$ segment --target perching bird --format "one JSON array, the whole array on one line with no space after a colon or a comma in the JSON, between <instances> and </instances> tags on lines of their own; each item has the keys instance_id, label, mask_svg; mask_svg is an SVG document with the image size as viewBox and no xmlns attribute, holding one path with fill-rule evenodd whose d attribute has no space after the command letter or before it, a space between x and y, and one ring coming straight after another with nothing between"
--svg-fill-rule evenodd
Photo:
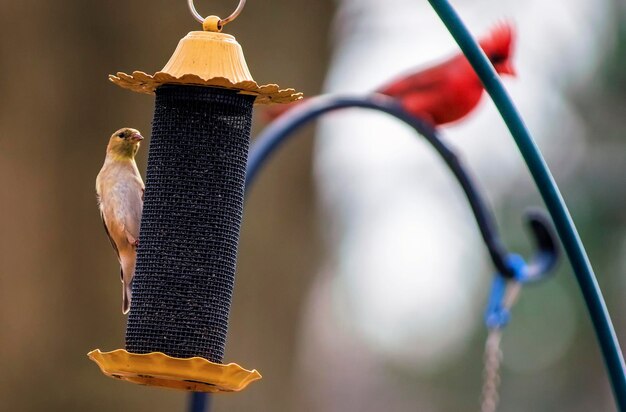
<instances>
[{"instance_id":1,"label":"perching bird","mask_svg":"<svg viewBox=\"0 0 626 412\"><path fill-rule=\"evenodd\" d=\"M436 126L451 123L461 119L471 112L477 105L484 91L483 86L465 56L459 53L443 62L428 68L405 75L374 91L399 99L404 107L408 112L425 120ZM510 23L502 23L494 28L488 36L480 40L480 45L499 74L515 76L515 72L512 63L514 36L514 31ZM265 116L268 120L272 120L293 107L293 105L274 106L266 111Z\"/></svg>"},{"instance_id":2,"label":"perching bird","mask_svg":"<svg viewBox=\"0 0 626 412\"><path fill-rule=\"evenodd\" d=\"M123 301L122 310L124 314L129 312L131 301L131 287L134 274L141 216L142 214L144 185L135 161L135 156L143 138L138 130L130 128L122 128L114 133L110 138L106 151L104 164L96 179L96 189L99 207L106 232L117 255L121 266L121 279L123 286Z\"/></svg>"}]
</instances>

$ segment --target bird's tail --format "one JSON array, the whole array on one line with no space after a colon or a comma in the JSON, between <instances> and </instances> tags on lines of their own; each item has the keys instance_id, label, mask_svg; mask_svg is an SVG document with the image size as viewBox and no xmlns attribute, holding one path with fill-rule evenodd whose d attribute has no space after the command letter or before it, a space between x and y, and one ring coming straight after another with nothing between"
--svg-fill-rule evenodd
<instances>
[{"instance_id":1,"label":"bird's tail","mask_svg":"<svg viewBox=\"0 0 626 412\"><path fill-rule=\"evenodd\" d=\"M132 276L128 280L124 275L124 265L122 264L120 271L120 275L122 286L122 313L127 315L130 309L132 290L131 285L132 287ZM127 268L128 271L132 268ZM127 273L132 273L131 271Z\"/></svg>"},{"instance_id":2,"label":"bird's tail","mask_svg":"<svg viewBox=\"0 0 626 412\"><path fill-rule=\"evenodd\" d=\"M128 314L129 310L130 310L131 298L132 291L131 290L131 284L127 284L127 283L123 281L122 283L123 287L123 301L122 310L123 314Z\"/></svg>"},{"instance_id":3,"label":"bird's tail","mask_svg":"<svg viewBox=\"0 0 626 412\"><path fill-rule=\"evenodd\" d=\"M262 118L265 123L269 123L295 107L306 100L306 98L301 100L287 104L276 104L268 107L263 110Z\"/></svg>"}]
</instances>

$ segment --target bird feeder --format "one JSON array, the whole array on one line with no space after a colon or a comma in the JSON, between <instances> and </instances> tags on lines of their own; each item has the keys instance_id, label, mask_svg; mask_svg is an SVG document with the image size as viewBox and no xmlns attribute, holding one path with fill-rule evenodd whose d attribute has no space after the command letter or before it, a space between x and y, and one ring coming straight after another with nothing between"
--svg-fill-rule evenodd
<instances>
[{"instance_id":1,"label":"bird feeder","mask_svg":"<svg viewBox=\"0 0 626 412\"><path fill-rule=\"evenodd\" d=\"M237 10L227 19L211 16L203 19L192 9L196 18L202 22L203 31L192 31L184 37L163 69L151 75L137 70L131 74L119 73L108 78L116 85L137 92L156 95L135 277L132 286L132 302L126 330L126 347L112 352L91 351L88 355L107 376L141 384L201 392L229 392L242 390L251 382L262 378L256 370L247 370L234 363L222 364L227 333L243 207L244 189L253 104L286 103L301 99L302 95L291 89L280 89L276 84L258 85L249 72L241 47L233 36L221 32L224 25L236 17L245 2L241 2Z\"/></svg>"}]
</instances>

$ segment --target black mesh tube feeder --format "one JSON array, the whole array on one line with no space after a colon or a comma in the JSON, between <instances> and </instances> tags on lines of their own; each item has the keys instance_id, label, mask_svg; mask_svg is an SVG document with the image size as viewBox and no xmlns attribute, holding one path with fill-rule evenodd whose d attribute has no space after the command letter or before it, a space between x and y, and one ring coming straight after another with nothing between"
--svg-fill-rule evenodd
<instances>
[{"instance_id":1,"label":"black mesh tube feeder","mask_svg":"<svg viewBox=\"0 0 626 412\"><path fill-rule=\"evenodd\" d=\"M240 226L242 217L245 179L253 104L284 103L300 99L301 95L292 89L280 90L277 85L259 85L252 79L240 46L232 36L220 32L226 21L212 15L203 21L203 31L193 31L183 38L164 69L152 75L136 71L131 74L118 73L109 77L113 83L133 91L156 95L155 107L149 153L136 271L132 287L133 299L127 324L125 348L111 352L91 351L89 356L107 376L141 384L201 392L229 392L241 390L261 375L255 370L249 371L233 363L222 365L234 281Z\"/></svg>"}]
</instances>

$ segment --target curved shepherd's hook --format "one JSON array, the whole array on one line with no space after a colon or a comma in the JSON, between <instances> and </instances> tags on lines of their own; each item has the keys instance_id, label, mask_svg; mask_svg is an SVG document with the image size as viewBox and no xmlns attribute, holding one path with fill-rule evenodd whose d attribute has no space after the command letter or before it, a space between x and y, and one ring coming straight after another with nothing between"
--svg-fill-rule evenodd
<instances>
[{"instance_id":1,"label":"curved shepherd's hook","mask_svg":"<svg viewBox=\"0 0 626 412\"><path fill-rule=\"evenodd\" d=\"M471 177L456 155L438 136L437 130L428 124L406 112L395 100L387 96L374 94L366 97L349 97L321 96L313 98L286 113L270 125L257 139L250 152L247 168L246 191L252 183L260 169L279 146L298 129L327 112L345 108L360 108L376 110L389 114L409 125L427 140L435 149L456 177L464 192L473 212L480 231L495 267L499 273L508 278L514 278L514 270L508 262L508 252L501 241L493 214L478 191ZM533 237L536 249L526 269L528 279L539 279L552 270L558 261L559 249L548 220L542 212L534 211L525 217Z\"/></svg>"}]
</instances>

